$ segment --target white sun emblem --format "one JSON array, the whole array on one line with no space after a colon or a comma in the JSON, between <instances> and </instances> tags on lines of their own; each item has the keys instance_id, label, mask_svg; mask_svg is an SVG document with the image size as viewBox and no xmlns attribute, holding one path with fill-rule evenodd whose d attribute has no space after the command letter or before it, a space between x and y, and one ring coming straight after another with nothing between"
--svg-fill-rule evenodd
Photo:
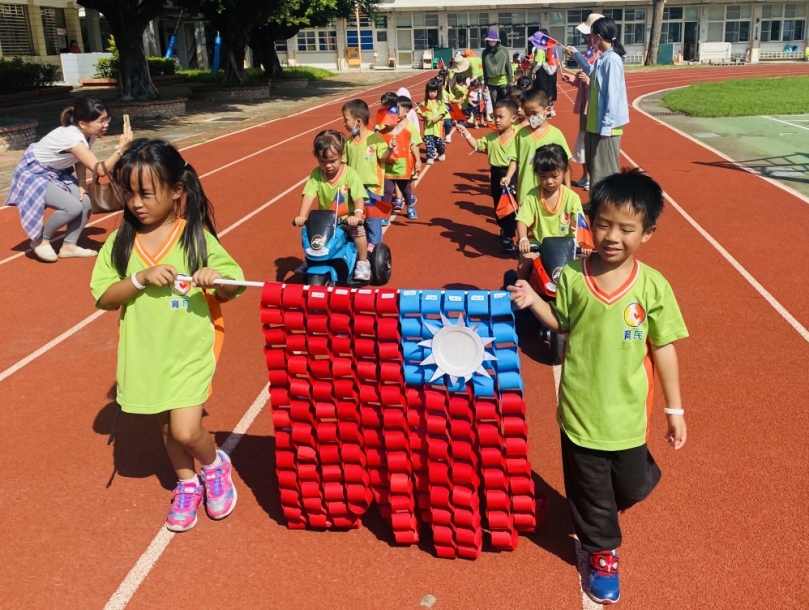
<instances>
[{"instance_id":1,"label":"white sun emblem","mask_svg":"<svg viewBox=\"0 0 809 610\"><path fill-rule=\"evenodd\" d=\"M419 346L430 348L433 352L419 364L423 366L434 365L438 367L429 382L433 382L444 375L449 375L451 384L456 384L459 377L468 382L475 373L491 378L490 374L482 365L484 361L497 361L496 357L484 350L493 342L494 338L480 336L477 332L479 323L468 328L461 313L456 325L442 314L442 327L438 328L425 323L426 328L433 334L433 338L420 342Z\"/></svg>"}]
</instances>

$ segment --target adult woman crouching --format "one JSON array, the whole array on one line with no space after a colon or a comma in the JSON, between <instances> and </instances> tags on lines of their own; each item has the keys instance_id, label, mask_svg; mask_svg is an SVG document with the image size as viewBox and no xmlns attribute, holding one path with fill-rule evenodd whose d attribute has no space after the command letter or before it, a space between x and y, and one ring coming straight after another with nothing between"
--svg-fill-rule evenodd
<instances>
[{"instance_id":1,"label":"adult woman crouching","mask_svg":"<svg viewBox=\"0 0 809 610\"><path fill-rule=\"evenodd\" d=\"M31 240L31 246L36 257L45 262L55 262L59 258L89 258L98 255L94 250L78 247L77 242L91 214L90 199L85 190L88 167L93 168L100 162L90 149L98 138L106 134L111 120L103 104L96 99L80 99L61 113L61 125L28 147L23 158L13 172L10 191L5 204L18 206L22 226ZM131 129L126 125L114 152L106 159L105 164L110 170L132 139ZM66 225L66 234L58 256L51 244L57 230ZM44 222L45 207L55 210ZM99 174L104 175L103 167L99 167Z\"/></svg>"}]
</instances>

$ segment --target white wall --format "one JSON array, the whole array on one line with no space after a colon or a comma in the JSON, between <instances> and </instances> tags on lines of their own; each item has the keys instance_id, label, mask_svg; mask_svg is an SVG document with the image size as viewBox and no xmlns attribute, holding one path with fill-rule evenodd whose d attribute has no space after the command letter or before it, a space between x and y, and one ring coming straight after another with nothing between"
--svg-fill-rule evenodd
<instances>
[{"instance_id":1,"label":"white wall","mask_svg":"<svg viewBox=\"0 0 809 610\"><path fill-rule=\"evenodd\" d=\"M85 53L81 54L60 54L63 76L63 81L69 85L76 87L80 86L79 79L89 78L93 78L96 69L95 65L100 58L108 58L112 57L112 53Z\"/></svg>"}]
</instances>

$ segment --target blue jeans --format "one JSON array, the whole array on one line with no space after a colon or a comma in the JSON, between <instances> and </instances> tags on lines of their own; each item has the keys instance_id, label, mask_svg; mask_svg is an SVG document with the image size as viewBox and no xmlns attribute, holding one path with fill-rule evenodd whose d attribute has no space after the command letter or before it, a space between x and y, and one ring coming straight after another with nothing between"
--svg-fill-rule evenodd
<instances>
[{"instance_id":1,"label":"blue jeans","mask_svg":"<svg viewBox=\"0 0 809 610\"><path fill-rule=\"evenodd\" d=\"M382 242L383 237L382 218L376 217L366 217L365 226L367 235L368 243L375 245ZM366 188L367 198L366 206L370 205L372 207L376 206L374 202L382 198L373 194Z\"/></svg>"}]
</instances>

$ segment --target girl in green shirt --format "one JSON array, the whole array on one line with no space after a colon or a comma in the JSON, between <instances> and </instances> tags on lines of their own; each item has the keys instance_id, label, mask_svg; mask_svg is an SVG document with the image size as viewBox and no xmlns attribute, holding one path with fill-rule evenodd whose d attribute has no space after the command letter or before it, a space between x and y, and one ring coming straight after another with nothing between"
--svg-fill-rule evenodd
<instances>
[{"instance_id":1,"label":"girl in green shirt","mask_svg":"<svg viewBox=\"0 0 809 610\"><path fill-rule=\"evenodd\" d=\"M211 382L222 343L224 326L219 305L239 295L241 288L214 284L224 277L243 281L243 272L218 242L213 223L213 212L196 173L169 142L151 139L134 140L112 170L113 181L126 198L120 229L112 233L99 254L90 285L98 309L120 310L117 380L117 401L124 412L156 415L161 426L166 450L178 477L173 503L165 525L174 532L187 531L197 523L197 509L205 496L207 512L212 519L222 519L231 513L238 499L231 477L231 460L225 452L216 449L211 435L202 425L203 406L211 392ZM195 460L200 461L202 482L196 473Z\"/></svg>"},{"instance_id":2,"label":"girl in green shirt","mask_svg":"<svg viewBox=\"0 0 809 610\"><path fill-rule=\"evenodd\" d=\"M424 140L427 150L427 165L434 164L435 159L442 161L446 160L445 153L446 149L444 125L444 120L449 114L442 96L442 82L436 78L432 78L427 82L425 90L425 100L419 105L417 112L424 121Z\"/></svg>"}]
</instances>

